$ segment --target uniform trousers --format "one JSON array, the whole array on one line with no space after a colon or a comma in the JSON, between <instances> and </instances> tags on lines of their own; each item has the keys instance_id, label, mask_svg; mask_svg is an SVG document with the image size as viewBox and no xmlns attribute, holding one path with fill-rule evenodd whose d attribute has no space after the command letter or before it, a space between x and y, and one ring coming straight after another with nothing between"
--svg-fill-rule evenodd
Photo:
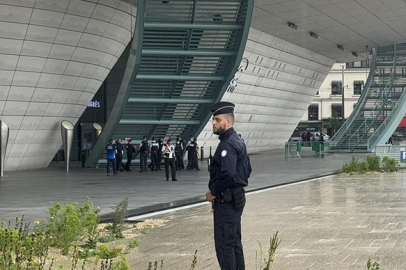
<instances>
[{"instance_id":1,"label":"uniform trousers","mask_svg":"<svg viewBox=\"0 0 406 270\"><path fill-rule=\"evenodd\" d=\"M182 152L180 151L176 152L175 153L176 158L175 165L176 169L179 170L183 169L184 165L183 167L183 163Z\"/></svg>"},{"instance_id":2,"label":"uniform trousers","mask_svg":"<svg viewBox=\"0 0 406 270\"><path fill-rule=\"evenodd\" d=\"M151 152L151 170L155 170L155 169L157 170L158 169L158 165L159 161L158 151L155 151Z\"/></svg>"},{"instance_id":3,"label":"uniform trousers","mask_svg":"<svg viewBox=\"0 0 406 270\"><path fill-rule=\"evenodd\" d=\"M214 235L216 254L221 270L245 270L245 266L243 250L241 239L241 216L244 209L235 210L232 203L228 203L215 201L214 206Z\"/></svg>"},{"instance_id":4,"label":"uniform trousers","mask_svg":"<svg viewBox=\"0 0 406 270\"><path fill-rule=\"evenodd\" d=\"M116 171L120 171L121 169L123 156L121 155L116 155Z\"/></svg>"},{"instance_id":5,"label":"uniform trousers","mask_svg":"<svg viewBox=\"0 0 406 270\"><path fill-rule=\"evenodd\" d=\"M147 170L147 162L148 152L140 152L140 170L146 172Z\"/></svg>"},{"instance_id":6,"label":"uniform trousers","mask_svg":"<svg viewBox=\"0 0 406 270\"><path fill-rule=\"evenodd\" d=\"M160 151L158 151L158 158L157 169L160 170L161 170L160 165L161 167L162 157L162 152Z\"/></svg>"},{"instance_id":7,"label":"uniform trousers","mask_svg":"<svg viewBox=\"0 0 406 270\"><path fill-rule=\"evenodd\" d=\"M131 154L129 155L127 155L127 163L125 165L125 170L127 171L131 170L131 162L133 159L133 155Z\"/></svg>"},{"instance_id":8,"label":"uniform trousers","mask_svg":"<svg viewBox=\"0 0 406 270\"><path fill-rule=\"evenodd\" d=\"M176 180L176 176L175 165L174 166L175 161L174 158L164 158L165 160L165 168L166 178L168 181L169 177L169 166L171 169L171 174L172 180Z\"/></svg>"}]
</instances>

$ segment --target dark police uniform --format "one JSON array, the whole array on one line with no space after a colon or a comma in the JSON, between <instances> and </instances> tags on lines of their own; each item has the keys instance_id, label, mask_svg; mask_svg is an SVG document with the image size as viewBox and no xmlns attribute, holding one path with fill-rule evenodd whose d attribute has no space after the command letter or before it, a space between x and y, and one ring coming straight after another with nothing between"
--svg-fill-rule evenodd
<instances>
[{"instance_id":1,"label":"dark police uniform","mask_svg":"<svg viewBox=\"0 0 406 270\"><path fill-rule=\"evenodd\" d=\"M161 167L162 158L162 154L161 150L164 145L166 145L165 142L164 142L162 137L156 142L158 142L158 146L160 150L159 152L158 150L158 160L157 169L160 170L161 170L160 165Z\"/></svg>"},{"instance_id":2,"label":"dark police uniform","mask_svg":"<svg viewBox=\"0 0 406 270\"><path fill-rule=\"evenodd\" d=\"M117 173L119 171L123 171L121 170L123 155L123 148L124 148L122 144L117 141L116 144L116 151L117 149L116 158L116 169Z\"/></svg>"},{"instance_id":3,"label":"dark police uniform","mask_svg":"<svg viewBox=\"0 0 406 270\"><path fill-rule=\"evenodd\" d=\"M187 170L192 170L195 168L195 164L196 150L196 145L193 139L190 139L188 143L186 148L188 155L188 161Z\"/></svg>"},{"instance_id":4,"label":"dark police uniform","mask_svg":"<svg viewBox=\"0 0 406 270\"><path fill-rule=\"evenodd\" d=\"M197 170L200 170L198 163L198 157L199 149L199 145L197 143L197 138L195 138L194 143L194 147L195 149L193 158L192 167L193 168Z\"/></svg>"},{"instance_id":5,"label":"dark police uniform","mask_svg":"<svg viewBox=\"0 0 406 270\"><path fill-rule=\"evenodd\" d=\"M179 138L178 138L175 144L175 158L176 156L175 164L176 170L181 170L183 166L183 148L184 150L183 141Z\"/></svg>"},{"instance_id":6,"label":"dark police uniform","mask_svg":"<svg viewBox=\"0 0 406 270\"><path fill-rule=\"evenodd\" d=\"M250 175L250 167L245 144L232 127L219 136L220 142L211 161L209 189L212 195L217 197L214 201L214 238L217 258L221 269L230 270L245 270L243 250L241 240L241 217L245 204L245 194L244 187L248 185L248 179ZM232 113L234 109L234 104L227 102L221 102L214 105L211 110L214 115Z\"/></svg>"},{"instance_id":7,"label":"dark police uniform","mask_svg":"<svg viewBox=\"0 0 406 270\"><path fill-rule=\"evenodd\" d=\"M140 144L139 150L140 160L140 171L138 172L147 172L147 160L148 156L149 148L148 142L146 140L142 140Z\"/></svg>"},{"instance_id":8,"label":"dark police uniform","mask_svg":"<svg viewBox=\"0 0 406 270\"><path fill-rule=\"evenodd\" d=\"M151 143L151 169L152 171L156 170L157 172L158 168L158 162L160 162L159 159L159 155L158 153L160 152L159 143L153 138L152 142Z\"/></svg>"},{"instance_id":9,"label":"dark police uniform","mask_svg":"<svg viewBox=\"0 0 406 270\"><path fill-rule=\"evenodd\" d=\"M134 154L136 149L135 145L131 144L132 140L130 139L126 145L125 146L125 147L127 151L127 161L125 166L125 170L127 171L131 171L131 164L133 157Z\"/></svg>"}]
</instances>

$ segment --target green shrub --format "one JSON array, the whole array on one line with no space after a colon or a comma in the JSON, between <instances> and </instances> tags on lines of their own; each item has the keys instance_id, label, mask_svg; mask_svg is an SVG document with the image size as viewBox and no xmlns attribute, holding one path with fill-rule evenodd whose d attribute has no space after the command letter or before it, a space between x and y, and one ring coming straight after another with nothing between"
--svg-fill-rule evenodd
<instances>
[{"instance_id":1,"label":"green shrub","mask_svg":"<svg viewBox=\"0 0 406 270\"><path fill-rule=\"evenodd\" d=\"M123 236L122 232L125 222L126 217L127 219L128 213L128 198L125 198L124 200L119 203L119 204L112 208L114 210L115 214L112 225L112 233L115 237L120 238L124 237Z\"/></svg>"},{"instance_id":2,"label":"green shrub","mask_svg":"<svg viewBox=\"0 0 406 270\"><path fill-rule=\"evenodd\" d=\"M105 235L107 236L103 236L98 239L98 242L103 243L107 243L115 240L116 239L114 235Z\"/></svg>"},{"instance_id":3,"label":"green shrub","mask_svg":"<svg viewBox=\"0 0 406 270\"><path fill-rule=\"evenodd\" d=\"M367 270L377 270L381 269L378 267L380 266L379 263L375 262L373 262L369 259L368 258L367 266Z\"/></svg>"},{"instance_id":4,"label":"green shrub","mask_svg":"<svg viewBox=\"0 0 406 270\"><path fill-rule=\"evenodd\" d=\"M388 172L394 172L398 170L398 163L395 159L385 156L382 161L382 167L383 171Z\"/></svg>"},{"instance_id":5,"label":"green shrub","mask_svg":"<svg viewBox=\"0 0 406 270\"><path fill-rule=\"evenodd\" d=\"M368 166L367 172L368 171L374 171L379 172L380 170L380 157L375 155L370 155L366 157L366 162Z\"/></svg>"},{"instance_id":6,"label":"green shrub","mask_svg":"<svg viewBox=\"0 0 406 270\"><path fill-rule=\"evenodd\" d=\"M130 248L135 248L139 246L138 240L136 239L132 240L131 240L128 246Z\"/></svg>"},{"instance_id":7,"label":"green shrub","mask_svg":"<svg viewBox=\"0 0 406 270\"><path fill-rule=\"evenodd\" d=\"M49 210L50 217L48 221L45 225L47 232L52 240L52 245L61 249L62 253L66 255L74 242L87 239L94 234L99 222L98 210L94 209L93 205L88 199L82 206L78 203L68 204L64 206L58 203L51 206Z\"/></svg>"},{"instance_id":8,"label":"green shrub","mask_svg":"<svg viewBox=\"0 0 406 270\"><path fill-rule=\"evenodd\" d=\"M0 269L5 270L30 269L36 269L43 270L48 255L49 241L49 237L42 232L37 234L33 233L29 233L29 229L28 224L23 224L23 218L21 219L16 219L16 223L14 227L6 226L5 227L3 222L0 231Z\"/></svg>"}]
</instances>

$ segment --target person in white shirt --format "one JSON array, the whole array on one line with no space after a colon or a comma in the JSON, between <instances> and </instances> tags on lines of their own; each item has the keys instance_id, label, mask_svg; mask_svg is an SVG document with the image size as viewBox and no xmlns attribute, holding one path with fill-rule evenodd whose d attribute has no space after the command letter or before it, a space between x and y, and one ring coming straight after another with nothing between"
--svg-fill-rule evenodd
<instances>
[{"instance_id":1,"label":"person in white shirt","mask_svg":"<svg viewBox=\"0 0 406 270\"><path fill-rule=\"evenodd\" d=\"M166 180L167 182L169 179L169 166L171 167L171 171L172 181L177 181L176 177L175 164L175 148L172 144L172 143L171 139L168 139L165 146L164 144L162 147L162 151L161 149L165 162L165 166Z\"/></svg>"}]
</instances>

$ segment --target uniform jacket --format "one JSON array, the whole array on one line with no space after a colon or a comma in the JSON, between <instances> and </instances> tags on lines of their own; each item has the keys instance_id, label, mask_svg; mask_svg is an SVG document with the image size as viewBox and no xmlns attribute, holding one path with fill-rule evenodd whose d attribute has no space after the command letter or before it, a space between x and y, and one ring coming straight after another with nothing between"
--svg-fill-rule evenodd
<instances>
[{"instance_id":1,"label":"uniform jacket","mask_svg":"<svg viewBox=\"0 0 406 270\"><path fill-rule=\"evenodd\" d=\"M209 190L211 191L212 195L218 197L227 189L232 189L240 187L244 187L248 185L248 181L251 171L245 143L242 140L235 131L234 128L230 128L219 136L220 142L211 161L210 172Z\"/></svg>"}]
</instances>

